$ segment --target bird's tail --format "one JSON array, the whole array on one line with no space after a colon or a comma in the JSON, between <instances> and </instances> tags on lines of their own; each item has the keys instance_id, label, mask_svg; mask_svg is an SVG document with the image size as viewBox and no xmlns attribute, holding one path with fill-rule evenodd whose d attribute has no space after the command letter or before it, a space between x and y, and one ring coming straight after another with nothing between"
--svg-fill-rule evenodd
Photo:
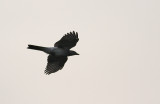
<instances>
[{"instance_id":1,"label":"bird's tail","mask_svg":"<svg viewBox=\"0 0 160 104\"><path fill-rule=\"evenodd\" d=\"M28 45L28 47L26 48L35 50L44 51L45 49L45 47L33 45Z\"/></svg>"}]
</instances>

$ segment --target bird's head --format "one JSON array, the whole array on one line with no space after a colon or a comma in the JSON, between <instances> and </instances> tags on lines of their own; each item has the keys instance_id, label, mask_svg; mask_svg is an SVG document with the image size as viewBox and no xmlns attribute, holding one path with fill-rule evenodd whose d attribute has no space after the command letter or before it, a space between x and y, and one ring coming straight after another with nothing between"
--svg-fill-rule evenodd
<instances>
[{"instance_id":1,"label":"bird's head","mask_svg":"<svg viewBox=\"0 0 160 104\"><path fill-rule=\"evenodd\" d=\"M73 51L70 50L69 52L69 56L78 55L79 55L77 52Z\"/></svg>"}]
</instances>

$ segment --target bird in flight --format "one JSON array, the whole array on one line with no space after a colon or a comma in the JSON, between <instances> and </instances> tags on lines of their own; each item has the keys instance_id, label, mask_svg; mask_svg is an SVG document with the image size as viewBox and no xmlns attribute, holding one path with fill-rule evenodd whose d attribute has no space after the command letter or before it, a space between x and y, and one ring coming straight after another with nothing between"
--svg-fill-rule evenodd
<instances>
[{"instance_id":1,"label":"bird in flight","mask_svg":"<svg viewBox=\"0 0 160 104\"><path fill-rule=\"evenodd\" d=\"M28 49L31 49L45 52L45 53L49 54L47 61L48 61L46 68L45 73L48 75L52 73L54 73L61 69L62 69L68 58L68 56L79 55L78 53L72 50L69 50L73 47L76 46L77 42L79 41L78 34L78 33L73 31L73 32L68 33L64 35L61 39L54 44L54 47L45 47L33 45L28 44Z\"/></svg>"}]
</instances>

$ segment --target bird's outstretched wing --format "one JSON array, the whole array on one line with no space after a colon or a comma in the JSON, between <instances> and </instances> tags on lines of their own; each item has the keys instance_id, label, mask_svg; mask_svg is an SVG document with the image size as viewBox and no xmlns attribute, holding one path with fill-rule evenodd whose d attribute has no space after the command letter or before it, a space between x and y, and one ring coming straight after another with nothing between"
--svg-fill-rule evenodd
<instances>
[{"instance_id":1,"label":"bird's outstretched wing","mask_svg":"<svg viewBox=\"0 0 160 104\"><path fill-rule=\"evenodd\" d=\"M64 35L61 39L54 44L55 48L56 47L67 49L70 49L75 46L78 41L79 41L78 34L78 33L73 31L73 32L68 33Z\"/></svg>"},{"instance_id":2,"label":"bird's outstretched wing","mask_svg":"<svg viewBox=\"0 0 160 104\"><path fill-rule=\"evenodd\" d=\"M50 74L56 72L61 69L62 69L68 58L66 57L56 57L52 55L49 55L48 58L48 62L46 68L45 73L49 75Z\"/></svg>"}]
</instances>

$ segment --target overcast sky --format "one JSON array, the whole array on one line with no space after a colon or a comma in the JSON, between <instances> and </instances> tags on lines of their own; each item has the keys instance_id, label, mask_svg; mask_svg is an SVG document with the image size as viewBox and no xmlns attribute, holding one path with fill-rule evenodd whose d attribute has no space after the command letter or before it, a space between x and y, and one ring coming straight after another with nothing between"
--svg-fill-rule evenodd
<instances>
[{"instance_id":1,"label":"overcast sky","mask_svg":"<svg viewBox=\"0 0 160 104\"><path fill-rule=\"evenodd\" d=\"M3 104L160 104L160 24L160 0L0 0L0 45L1 49L0 56L1 60L0 71L0 103ZM47 46L53 46L55 42L59 40L64 34L74 30L78 32L80 40L77 45L77 46L72 49L76 51L81 55L78 56L70 57L62 70L48 76L43 73L47 64L47 54L41 52L29 50L26 49L28 44Z\"/></svg>"}]
</instances>

